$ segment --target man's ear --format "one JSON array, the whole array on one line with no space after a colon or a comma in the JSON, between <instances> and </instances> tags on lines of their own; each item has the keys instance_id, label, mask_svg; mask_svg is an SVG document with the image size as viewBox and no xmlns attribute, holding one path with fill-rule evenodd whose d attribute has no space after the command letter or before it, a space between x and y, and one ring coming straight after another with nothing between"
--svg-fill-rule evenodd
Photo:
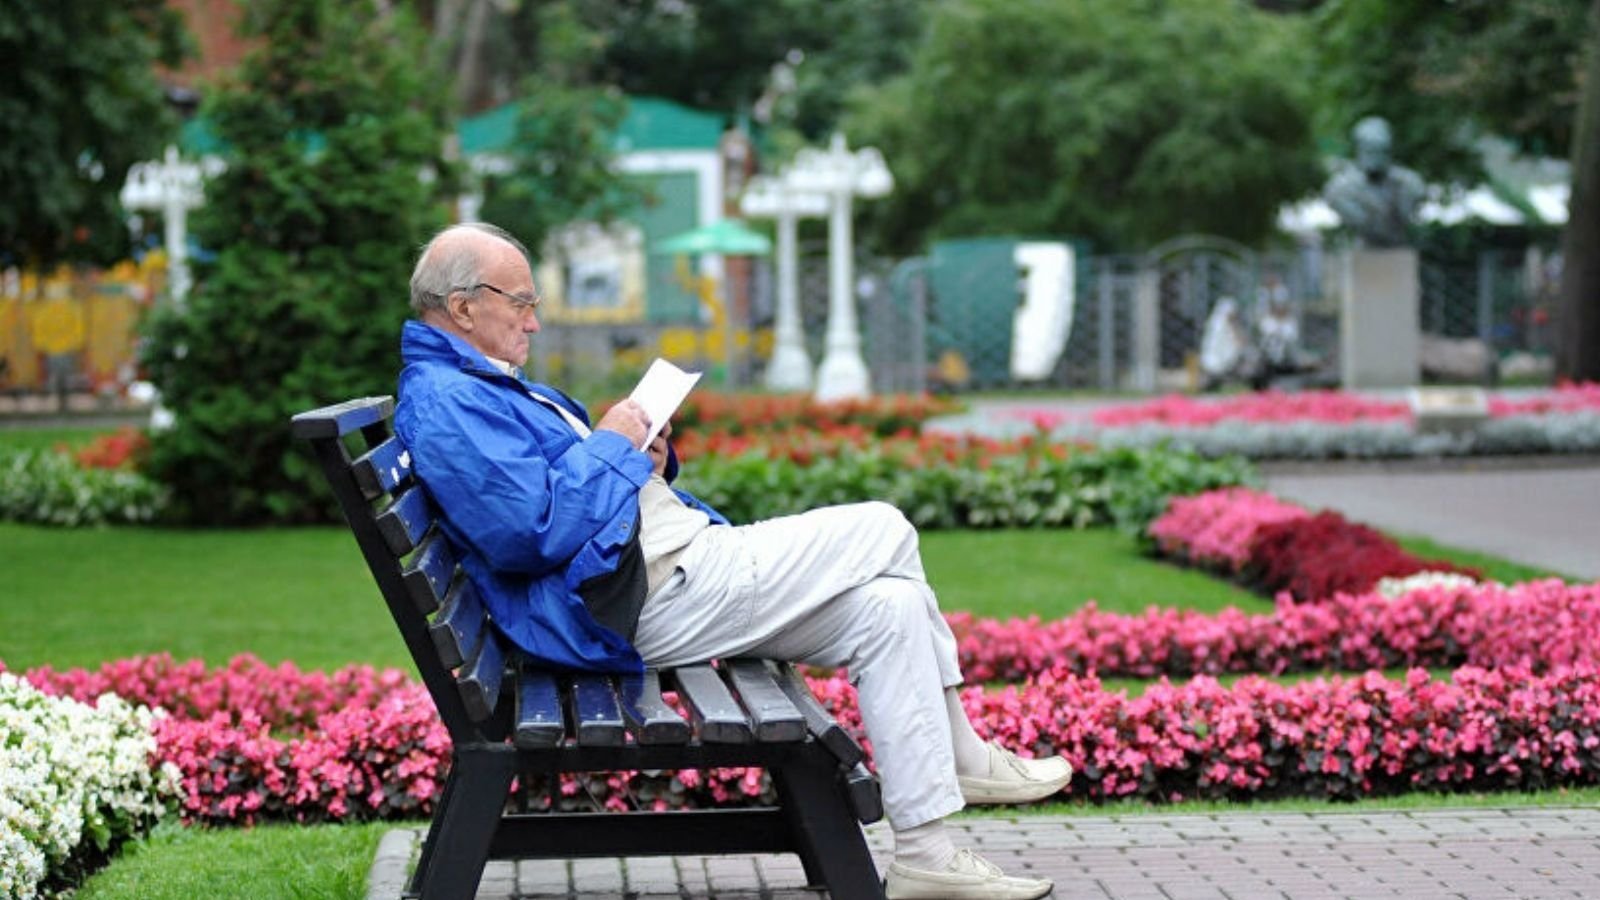
<instances>
[{"instance_id":1,"label":"man's ear","mask_svg":"<svg viewBox=\"0 0 1600 900\"><path fill-rule=\"evenodd\" d=\"M468 331L472 330L474 322L471 310L471 297L464 291L455 291L446 297L446 310L451 320L457 328L463 331Z\"/></svg>"}]
</instances>

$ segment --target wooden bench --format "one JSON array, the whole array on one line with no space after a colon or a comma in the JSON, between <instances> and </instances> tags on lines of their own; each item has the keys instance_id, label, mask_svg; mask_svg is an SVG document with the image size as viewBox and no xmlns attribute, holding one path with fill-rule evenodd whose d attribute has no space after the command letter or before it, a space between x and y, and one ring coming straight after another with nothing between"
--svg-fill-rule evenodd
<instances>
[{"instance_id":1,"label":"wooden bench","mask_svg":"<svg viewBox=\"0 0 1600 900\"><path fill-rule=\"evenodd\" d=\"M836 900L882 897L881 883L859 826L883 815L877 781L862 765L863 750L830 716L790 665L742 658L622 678L551 673L522 663L492 624L440 528L428 494L411 478L409 453L391 433L392 397L362 398L296 415L291 433L310 442L453 743L450 769L406 896L426 898L472 898L487 860L776 852L797 852L811 886L825 887ZM767 769L780 802L774 807L658 812L530 812L527 796L511 797L513 780L554 782L558 773L748 766ZM663 689L676 689L691 714L687 722L660 696Z\"/></svg>"}]
</instances>

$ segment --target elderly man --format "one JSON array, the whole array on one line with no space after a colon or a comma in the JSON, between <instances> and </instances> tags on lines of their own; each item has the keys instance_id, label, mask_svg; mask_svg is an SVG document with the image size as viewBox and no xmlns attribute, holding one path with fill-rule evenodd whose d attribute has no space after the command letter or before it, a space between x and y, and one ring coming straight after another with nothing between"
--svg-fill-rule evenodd
<instances>
[{"instance_id":1,"label":"elderly man","mask_svg":"<svg viewBox=\"0 0 1600 900\"><path fill-rule=\"evenodd\" d=\"M639 405L623 400L591 426L583 407L553 388L528 382L522 376L539 303L525 248L498 227L474 223L445 229L424 248L411 279L411 303L417 318L404 326L396 429L412 453L415 471L443 513L444 527L498 626L522 651L550 666L623 672L740 654L849 669L873 748L897 849L885 881L889 898L1035 898L1051 891L1047 880L1008 876L969 850L956 848L942 820L968 803L1022 803L1053 795L1069 781L1072 771L1063 759L1026 760L978 738L959 703L956 644L923 573L915 530L896 509L880 502L838 507L737 527L688 494L670 488L678 463L664 433L641 451L650 423Z\"/></svg>"}]
</instances>

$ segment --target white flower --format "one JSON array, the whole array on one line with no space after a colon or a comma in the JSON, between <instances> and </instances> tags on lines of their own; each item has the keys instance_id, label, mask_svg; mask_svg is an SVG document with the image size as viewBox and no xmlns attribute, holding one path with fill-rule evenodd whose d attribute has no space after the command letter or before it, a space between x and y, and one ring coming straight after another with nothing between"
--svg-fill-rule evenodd
<instances>
[{"instance_id":1,"label":"white flower","mask_svg":"<svg viewBox=\"0 0 1600 900\"><path fill-rule=\"evenodd\" d=\"M44 694L13 674L0 672L0 899L33 897L52 871L67 862L88 841L100 847L131 836L158 820L177 793L177 780L169 765L156 770L150 765L157 745L150 727L157 714L109 694L99 697L96 707Z\"/></svg>"},{"instance_id":2,"label":"white flower","mask_svg":"<svg viewBox=\"0 0 1600 900\"><path fill-rule=\"evenodd\" d=\"M1471 577L1460 573L1433 571L1425 571L1401 578L1383 578L1376 585L1376 592L1389 599L1396 599L1415 590L1437 588L1461 588L1474 586L1480 583Z\"/></svg>"}]
</instances>

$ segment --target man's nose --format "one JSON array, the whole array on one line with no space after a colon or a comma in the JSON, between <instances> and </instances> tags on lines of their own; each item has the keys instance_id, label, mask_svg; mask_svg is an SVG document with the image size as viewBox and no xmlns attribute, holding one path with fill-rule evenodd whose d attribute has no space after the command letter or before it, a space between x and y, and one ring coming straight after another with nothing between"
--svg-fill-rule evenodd
<instances>
[{"instance_id":1,"label":"man's nose","mask_svg":"<svg viewBox=\"0 0 1600 900\"><path fill-rule=\"evenodd\" d=\"M535 312L530 309L522 326L525 333L538 333L541 329L541 325Z\"/></svg>"}]
</instances>

